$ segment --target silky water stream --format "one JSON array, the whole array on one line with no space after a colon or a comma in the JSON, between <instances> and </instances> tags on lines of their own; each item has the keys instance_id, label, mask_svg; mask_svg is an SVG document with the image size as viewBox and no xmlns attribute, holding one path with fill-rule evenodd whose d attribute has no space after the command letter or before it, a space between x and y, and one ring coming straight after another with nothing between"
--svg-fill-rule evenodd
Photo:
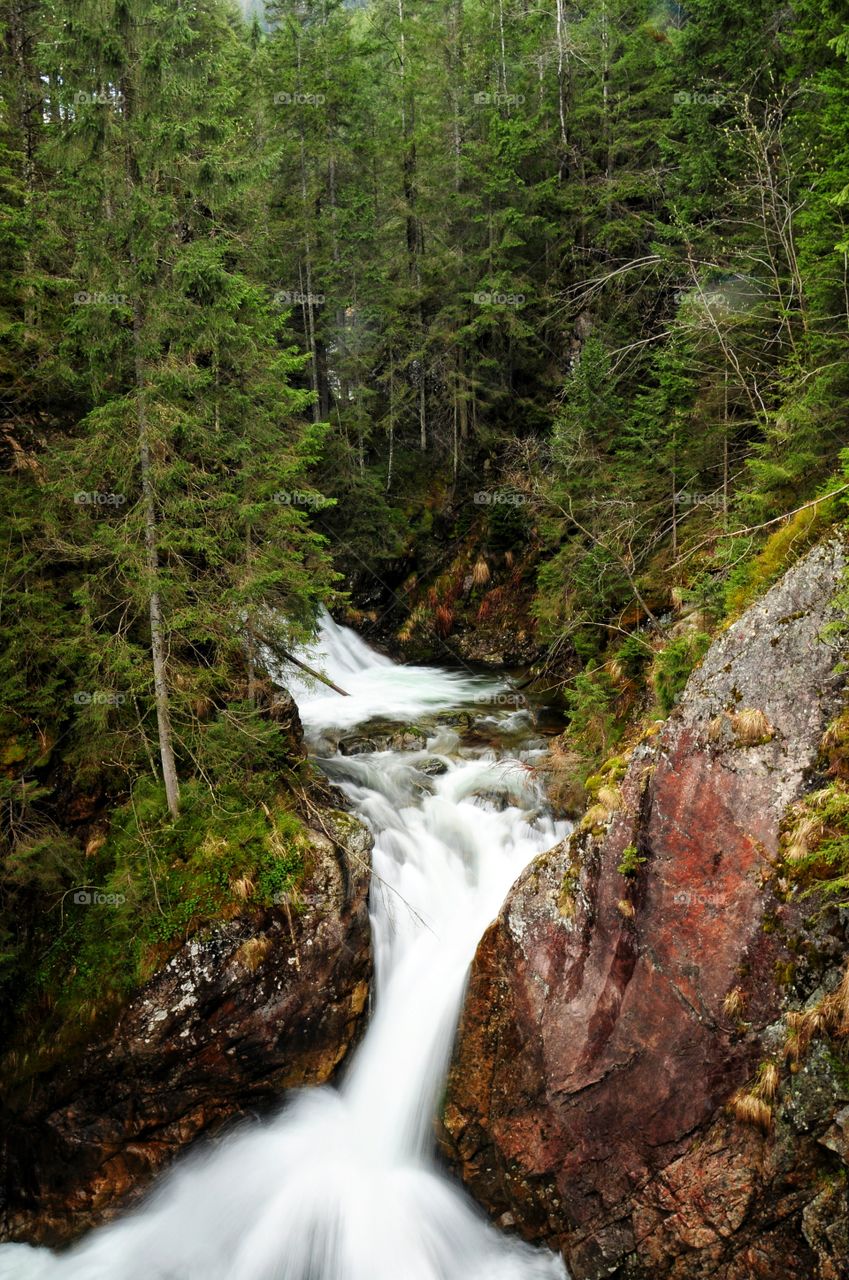
<instances>
[{"instance_id":1,"label":"silky water stream","mask_svg":"<svg viewBox=\"0 0 849 1280\"><path fill-rule=\"evenodd\" d=\"M564 836L566 825L551 820L533 776L532 724L502 683L430 667L401 666L374 652L353 632L325 617L318 647L308 657L351 695L345 698L316 683L287 680L296 698L312 753L375 836L371 915L375 963L372 1018L363 1041L338 1084L301 1092L272 1120L247 1126L179 1162L135 1210L61 1254L20 1245L0 1247L0 1278L13 1280L565 1280L561 1260L503 1235L489 1223L437 1160L432 1131L467 973L477 942L518 875L532 858ZM430 724L427 746L412 750L369 750L380 742L359 741L357 755L336 752L338 739L376 725ZM445 721L473 707L479 731L476 746Z\"/></svg>"}]
</instances>

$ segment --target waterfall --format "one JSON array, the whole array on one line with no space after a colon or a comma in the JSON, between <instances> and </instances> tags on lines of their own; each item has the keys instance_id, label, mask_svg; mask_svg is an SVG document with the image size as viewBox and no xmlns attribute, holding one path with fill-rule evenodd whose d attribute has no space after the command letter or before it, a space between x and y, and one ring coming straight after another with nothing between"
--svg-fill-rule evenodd
<instances>
[{"instance_id":1,"label":"waterfall","mask_svg":"<svg viewBox=\"0 0 849 1280\"><path fill-rule=\"evenodd\" d=\"M375 957L374 1014L361 1046L338 1085L299 1092L272 1121L249 1126L178 1162L135 1211L89 1235L63 1255L19 1245L0 1247L0 1275L6 1280L355 1280L553 1280L567 1276L560 1259L500 1234L437 1163L432 1129L468 970L477 942L525 864L564 835L566 826L549 818L529 765L533 751L513 755L498 745L500 730L509 729L512 741L521 715L500 709L497 683L476 676L392 663L325 617L318 652L305 655L351 695L344 698L309 680L290 681L309 740L318 752L337 734L376 720L405 723L430 716L432 733L425 749L328 756L318 761L375 835L371 915ZM467 746L450 726L438 724L439 713L489 700L487 746Z\"/></svg>"}]
</instances>

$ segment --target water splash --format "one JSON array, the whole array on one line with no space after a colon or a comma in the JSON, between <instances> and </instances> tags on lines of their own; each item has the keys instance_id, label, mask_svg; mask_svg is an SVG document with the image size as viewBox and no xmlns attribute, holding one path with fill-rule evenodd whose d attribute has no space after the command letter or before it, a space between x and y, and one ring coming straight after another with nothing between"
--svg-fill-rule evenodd
<instances>
[{"instance_id":1,"label":"water splash","mask_svg":"<svg viewBox=\"0 0 849 1280\"><path fill-rule=\"evenodd\" d=\"M323 614L319 644L302 655L309 664L317 667L350 696L344 697L288 668L284 674L286 682L298 702L305 733L317 741L325 731L345 732L373 720L411 723L424 716L474 703L494 687L493 682L472 674L450 672L439 668L397 664L372 650L356 633L335 623L329 615Z\"/></svg>"}]
</instances>

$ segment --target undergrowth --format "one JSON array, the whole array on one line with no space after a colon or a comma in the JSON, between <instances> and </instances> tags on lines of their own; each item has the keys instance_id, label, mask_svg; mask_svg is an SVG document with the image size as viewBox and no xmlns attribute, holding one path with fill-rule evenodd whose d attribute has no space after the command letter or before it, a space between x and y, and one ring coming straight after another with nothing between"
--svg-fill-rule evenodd
<instances>
[{"instance_id":1,"label":"undergrowth","mask_svg":"<svg viewBox=\"0 0 849 1280\"><path fill-rule=\"evenodd\" d=\"M213 921L230 918L245 908L246 899L256 906L269 906L283 899L301 881L310 844L303 823L278 799L270 805L247 803L242 792L224 789L214 796L198 781L184 785L182 810L176 822L169 819L160 786L146 780L138 784L130 801L114 812L108 834L85 861L85 875L75 888L65 891L48 907L52 927L20 998L18 1026L26 1027L29 1012L39 1011L39 1049L68 1043L120 1006L187 938Z\"/></svg>"}]
</instances>

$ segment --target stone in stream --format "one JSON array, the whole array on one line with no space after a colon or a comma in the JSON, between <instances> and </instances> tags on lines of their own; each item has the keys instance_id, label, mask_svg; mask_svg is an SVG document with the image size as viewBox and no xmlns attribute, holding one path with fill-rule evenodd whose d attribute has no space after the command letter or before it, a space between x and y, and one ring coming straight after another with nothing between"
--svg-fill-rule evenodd
<instances>
[{"instance_id":1,"label":"stone in stream","mask_svg":"<svg viewBox=\"0 0 849 1280\"><path fill-rule=\"evenodd\" d=\"M375 729L340 738L337 745L339 753L345 756L352 756L390 751L410 751L424 749L427 738L426 733L416 726L394 725L379 725Z\"/></svg>"},{"instance_id":2,"label":"stone in stream","mask_svg":"<svg viewBox=\"0 0 849 1280\"><path fill-rule=\"evenodd\" d=\"M562 1252L574 1280L707 1280L837 1280L848 1272L845 1115L846 1083L836 1070L805 1065L787 1088L822 1102L807 1123L785 1108L772 1134L741 1124L724 1109L732 1093L751 1079L761 1061L779 1056L782 995L776 975L789 962L788 942L802 930L802 910L774 887L779 828L788 806L810 788L822 733L840 705L843 681L834 671L838 652L823 636L845 561L842 546L834 541L811 551L713 645L660 734L634 749L617 809L599 829L581 831L535 860L519 879L476 952L445 1102L443 1143L471 1191L492 1215ZM744 709L758 733L718 733L717 726ZM845 912L826 948L846 952ZM743 1002L744 1018L732 1016L726 999L737 989Z\"/></svg>"},{"instance_id":3,"label":"stone in stream","mask_svg":"<svg viewBox=\"0 0 849 1280\"><path fill-rule=\"evenodd\" d=\"M416 765L418 771L429 777L441 776L447 772L448 768L446 761L437 757L432 757Z\"/></svg>"}]
</instances>

